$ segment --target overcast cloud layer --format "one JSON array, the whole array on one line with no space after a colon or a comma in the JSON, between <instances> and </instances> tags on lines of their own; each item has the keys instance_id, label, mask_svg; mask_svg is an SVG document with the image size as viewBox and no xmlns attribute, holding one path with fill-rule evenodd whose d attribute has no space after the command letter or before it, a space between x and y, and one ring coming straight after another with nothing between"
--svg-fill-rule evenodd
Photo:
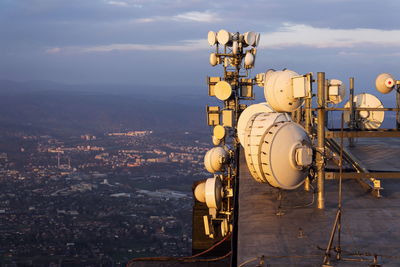
<instances>
[{"instance_id":1,"label":"overcast cloud layer","mask_svg":"<svg viewBox=\"0 0 400 267\"><path fill-rule=\"evenodd\" d=\"M400 22L396 18L400 9L400 0L371 1L361 0L352 1L342 0L311 0L307 1L291 0L219 1L179 0L1 0L0 5L0 79L21 80L49 80L72 83L106 83L187 85L189 91L202 86L205 75L218 75L220 70L208 65L208 57L211 50L206 41L207 31L212 30L217 31L222 28L232 31L254 31L262 33L260 49L258 50L257 67L253 73L263 72L267 69L291 68L299 73L325 71L328 77L344 79L354 75L360 90L371 88L376 75L381 72L391 72L400 79Z\"/></svg>"}]
</instances>

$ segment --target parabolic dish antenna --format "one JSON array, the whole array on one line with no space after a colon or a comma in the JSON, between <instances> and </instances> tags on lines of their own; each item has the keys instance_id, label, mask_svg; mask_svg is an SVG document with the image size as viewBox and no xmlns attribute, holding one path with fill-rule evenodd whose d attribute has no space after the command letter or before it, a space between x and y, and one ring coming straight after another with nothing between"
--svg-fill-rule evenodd
<instances>
[{"instance_id":1,"label":"parabolic dish antenna","mask_svg":"<svg viewBox=\"0 0 400 267\"><path fill-rule=\"evenodd\" d=\"M269 113L257 113L252 116L247 122L242 145L244 148L245 156L248 168L254 179L260 182L267 182L264 178L260 164L259 158L260 148L260 142L262 141L262 137L269 128L277 122L285 121L289 121L291 119L283 113L267 112Z\"/></svg>"},{"instance_id":2,"label":"parabolic dish antenna","mask_svg":"<svg viewBox=\"0 0 400 267\"><path fill-rule=\"evenodd\" d=\"M357 126L361 129L376 129L380 127L384 119L384 111L358 111L358 115ZM383 108L383 105L379 99L373 95L368 93L365 93L354 96L355 108ZM344 120L348 125L350 121L350 112L345 110L344 115ZM349 108L351 103L347 102L344 107Z\"/></svg>"},{"instance_id":3,"label":"parabolic dish antenna","mask_svg":"<svg viewBox=\"0 0 400 267\"><path fill-rule=\"evenodd\" d=\"M303 183L309 172L309 167L311 166L313 154L311 146L311 142L305 130L298 124L291 121L283 121L277 122L268 127L263 128L256 124L261 118L255 120L251 127L259 130L249 135L249 149L245 149L247 165L254 179L259 182L268 183L272 186L283 189L290 190L297 188Z\"/></svg>"},{"instance_id":4,"label":"parabolic dish antenna","mask_svg":"<svg viewBox=\"0 0 400 267\"><path fill-rule=\"evenodd\" d=\"M228 159L228 153L224 148L220 147L215 147L206 152L204 159L204 164L206 169L211 173L220 172L223 168L223 166Z\"/></svg>"},{"instance_id":5,"label":"parabolic dish antenna","mask_svg":"<svg viewBox=\"0 0 400 267\"><path fill-rule=\"evenodd\" d=\"M291 112L295 110L301 106L304 100L300 98L294 98L293 91L292 82L292 78L300 75L295 72L290 70L274 71L268 70L265 75L264 90L265 99L274 110L278 112Z\"/></svg>"},{"instance_id":6,"label":"parabolic dish antenna","mask_svg":"<svg viewBox=\"0 0 400 267\"><path fill-rule=\"evenodd\" d=\"M232 88L230 84L228 82L224 81L220 81L215 85L214 90L215 95L219 100L223 101L228 99L232 94Z\"/></svg>"},{"instance_id":7,"label":"parabolic dish antenna","mask_svg":"<svg viewBox=\"0 0 400 267\"><path fill-rule=\"evenodd\" d=\"M232 36L231 33L223 29L219 31L217 35L217 39L220 44L224 45L228 45L228 43L232 40Z\"/></svg>"},{"instance_id":8,"label":"parabolic dish antenna","mask_svg":"<svg viewBox=\"0 0 400 267\"><path fill-rule=\"evenodd\" d=\"M244 39L245 43L249 46L254 46L254 45L256 41L257 37L256 33L252 32L247 32L245 33L244 34Z\"/></svg>"}]
</instances>

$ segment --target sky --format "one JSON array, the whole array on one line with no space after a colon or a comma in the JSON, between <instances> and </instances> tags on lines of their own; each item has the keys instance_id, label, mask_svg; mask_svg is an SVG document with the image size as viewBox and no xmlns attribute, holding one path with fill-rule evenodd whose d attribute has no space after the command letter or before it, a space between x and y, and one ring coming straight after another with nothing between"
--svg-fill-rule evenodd
<instances>
[{"instance_id":1,"label":"sky","mask_svg":"<svg viewBox=\"0 0 400 267\"><path fill-rule=\"evenodd\" d=\"M20 81L45 80L75 84L84 83L139 84L177 86L189 91L205 86L205 76L221 75L221 68L209 66L209 54L214 50L206 42L208 30L218 31L224 29L233 32L252 31L262 33L253 75L269 69L291 69L301 74L322 71L326 72L327 78L338 78L347 82L349 77L356 77L356 88L362 91L372 89L376 75L382 72L389 72L400 79L400 21L398 16L400 0L252 0L244 1L200 0L0 0L0 79Z\"/></svg>"}]
</instances>

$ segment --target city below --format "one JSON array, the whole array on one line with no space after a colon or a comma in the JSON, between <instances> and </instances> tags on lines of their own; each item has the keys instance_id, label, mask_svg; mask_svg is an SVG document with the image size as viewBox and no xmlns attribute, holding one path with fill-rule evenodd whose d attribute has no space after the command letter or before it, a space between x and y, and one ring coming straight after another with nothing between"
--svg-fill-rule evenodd
<instances>
[{"instance_id":1,"label":"city below","mask_svg":"<svg viewBox=\"0 0 400 267\"><path fill-rule=\"evenodd\" d=\"M3 137L0 152L0 262L2 266L14 266L18 264L56 266L100 266L122 266L133 257L165 255L172 256L188 255L191 253L192 209L193 202L191 190L193 181L203 179L208 175L203 166L203 157L210 145L207 140L199 141L189 132L180 132L165 134L151 130L137 131L131 130L123 132L108 132L97 136L85 133L76 136L54 137L47 135L36 136L19 133Z\"/></svg>"}]
</instances>

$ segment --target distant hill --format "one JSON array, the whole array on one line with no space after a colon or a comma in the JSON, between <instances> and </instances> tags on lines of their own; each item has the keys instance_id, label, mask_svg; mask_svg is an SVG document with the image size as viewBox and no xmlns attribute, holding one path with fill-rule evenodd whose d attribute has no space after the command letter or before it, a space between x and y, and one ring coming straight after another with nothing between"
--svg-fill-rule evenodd
<instances>
[{"instance_id":1,"label":"distant hill","mask_svg":"<svg viewBox=\"0 0 400 267\"><path fill-rule=\"evenodd\" d=\"M0 81L0 129L7 131L17 129L32 133L45 134L78 134L84 132L102 133L102 132L137 129L150 129L166 131L179 130L207 130L205 123L205 104L210 101L204 96L193 94L176 94L169 88L152 88L148 86L118 86L106 85L97 87L93 85L88 86L82 85L65 85L56 83L36 81L23 83L10 81Z\"/></svg>"}]
</instances>

